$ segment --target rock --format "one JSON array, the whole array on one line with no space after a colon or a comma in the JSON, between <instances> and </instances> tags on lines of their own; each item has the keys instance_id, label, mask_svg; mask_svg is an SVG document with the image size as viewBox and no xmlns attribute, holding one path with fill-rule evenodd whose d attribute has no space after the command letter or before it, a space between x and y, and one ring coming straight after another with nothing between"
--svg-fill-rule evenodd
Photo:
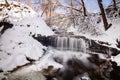
<instances>
[{"instance_id":1,"label":"rock","mask_svg":"<svg viewBox=\"0 0 120 80\"><path fill-rule=\"evenodd\" d=\"M3 72L2 68L1 70L0 68L0 73Z\"/></svg>"},{"instance_id":2,"label":"rock","mask_svg":"<svg viewBox=\"0 0 120 80\"><path fill-rule=\"evenodd\" d=\"M112 64L113 69L110 74L112 80L116 80L120 79L120 67L119 65L118 67L116 62L111 62Z\"/></svg>"},{"instance_id":3,"label":"rock","mask_svg":"<svg viewBox=\"0 0 120 80\"><path fill-rule=\"evenodd\" d=\"M9 74L8 76L8 80L46 80L46 79L40 72L36 71L37 72L32 72L26 73L22 74L24 73L18 74Z\"/></svg>"},{"instance_id":4,"label":"rock","mask_svg":"<svg viewBox=\"0 0 120 80\"><path fill-rule=\"evenodd\" d=\"M0 80L7 80L7 76L5 75L3 74L5 73L0 73Z\"/></svg>"},{"instance_id":5,"label":"rock","mask_svg":"<svg viewBox=\"0 0 120 80\"><path fill-rule=\"evenodd\" d=\"M48 66L48 68L46 69L42 69L41 73L48 79L46 80L56 80L58 76L57 77L59 70L60 69L56 69L52 66Z\"/></svg>"},{"instance_id":6,"label":"rock","mask_svg":"<svg viewBox=\"0 0 120 80\"><path fill-rule=\"evenodd\" d=\"M4 22L0 22L0 27L3 26L4 26L2 30L1 29L1 34L2 34L8 29L13 27L13 24L9 23L10 22L6 22L2 21Z\"/></svg>"},{"instance_id":7,"label":"rock","mask_svg":"<svg viewBox=\"0 0 120 80\"><path fill-rule=\"evenodd\" d=\"M55 48L55 49L64 50L79 51L84 52L88 51L86 52L91 52L95 53L93 52L100 53L110 55L116 56L117 55L120 53L120 50L117 49L113 47L111 47L109 43L97 40L93 40L88 38L84 36L67 35L58 35L46 36L48 37L39 35L37 37L33 36L33 38L37 40L43 44L45 46L51 46ZM71 45L75 45L76 46L71 46Z\"/></svg>"}]
</instances>

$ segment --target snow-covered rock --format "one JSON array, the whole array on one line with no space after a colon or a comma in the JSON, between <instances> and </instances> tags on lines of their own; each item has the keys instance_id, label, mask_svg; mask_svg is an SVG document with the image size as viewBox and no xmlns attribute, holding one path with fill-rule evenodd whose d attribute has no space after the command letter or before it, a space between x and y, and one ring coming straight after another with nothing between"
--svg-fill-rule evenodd
<instances>
[{"instance_id":1,"label":"snow-covered rock","mask_svg":"<svg viewBox=\"0 0 120 80\"><path fill-rule=\"evenodd\" d=\"M37 72L33 72L21 74L9 74L7 80L46 80L46 79L41 73L36 71Z\"/></svg>"},{"instance_id":2,"label":"snow-covered rock","mask_svg":"<svg viewBox=\"0 0 120 80\"><path fill-rule=\"evenodd\" d=\"M0 14L1 12L0 19L0 20L4 20L2 19L7 18L8 21L18 21L19 19L19 21L23 18L29 16L27 17L32 16L37 14L37 13L31 9L31 8L26 5L16 2L9 2L9 6L7 6L5 5L7 4L2 2L0 7L1 11Z\"/></svg>"},{"instance_id":3,"label":"snow-covered rock","mask_svg":"<svg viewBox=\"0 0 120 80\"><path fill-rule=\"evenodd\" d=\"M47 48L45 47L40 43L36 40L32 38L32 35L36 35L38 34L46 36L55 34L52 31L46 24L39 16L38 14L29 7L26 5L20 3L14 2L9 2L9 6L6 6L4 2L3 5L0 6L0 22L7 22L11 24L13 24L12 28L6 29L4 33L1 35L0 36L0 68L4 71L10 71L17 67L17 66L21 66L26 64L30 62L25 58L27 57L33 60L39 60L39 59L43 54L43 49ZM0 26L1 31L2 29L1 27L6 27L3 25L1 26Z\"/></svg>"}]
</instances>

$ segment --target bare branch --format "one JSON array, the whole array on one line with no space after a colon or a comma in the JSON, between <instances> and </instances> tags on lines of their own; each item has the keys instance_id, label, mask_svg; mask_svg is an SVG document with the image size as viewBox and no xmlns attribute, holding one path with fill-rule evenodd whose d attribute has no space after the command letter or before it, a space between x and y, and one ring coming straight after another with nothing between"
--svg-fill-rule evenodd
<instances>
[{"instance_id":1,"label":"bare branch","mask_svg":"<svg viewBox=\"0 0 120 80\"><path fill-rule=\"evenodd\" d=\"M8 1L6 0L5 1L7 8L9 5Z\"/></svg>"},{"instance_id":2,"label":"bare branch","mask_svg":"<svg viewBox=\"0 0 120 80\"><path fill-rule=\"evenodd\" d=\"M82 11L82 7L80 10L68 5L62 4L59 5L59 6L67 8L71 8L76 11L81 12L82 12L81 9Z\"/></svg>"},{"instance_id":3,"label":"bare branch","mask_svg":"<svg viewBox=\"0 0 120 80\"><path fill-rule=\"evenodd\" d=\"M113 1L113 5L115 10L117 11L116 1L114 0Z\"/></svg>"},{"instance_id":4,"label":"bare branch","mask_svg":"<svg viewBox=\"0 0 120 80\"><path fill-rule=\"evenodd\" d=\"M81 0L83 8L84 14L84 16L87 16L86 11L85 5L83 0Z\"/></svg>"}]
</instances>

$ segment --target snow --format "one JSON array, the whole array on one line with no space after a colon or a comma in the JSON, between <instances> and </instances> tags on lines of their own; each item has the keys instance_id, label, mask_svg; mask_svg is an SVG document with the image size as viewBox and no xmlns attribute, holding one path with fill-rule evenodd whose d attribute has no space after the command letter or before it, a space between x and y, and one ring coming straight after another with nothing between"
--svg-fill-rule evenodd
<instances>
[{"instance_id":1,"label":"snow","mask_svg":"<svg viewBox=\"0 0 120 80\"><path fill-rule=\"evenodd\" d=\"M13 27L8 29L2 34L0 36L0 69L2 69L4 71L10 71L14 69L18 66L21 66L26 64L30 62L25 58L28 57L33 60L39 60L40 57L42 57L44 52L43 49L47 49L43 45L36 40L32 38L32 35L36 35L36 37L38 33L39 34L44 36L53 35L54 33L52 31L41 18L38 14L29 7L23 4L15 2L9 2L10 6L8 7L4 6L3 8L2 6L2 11L0 13L0 21L2 21L4 20L14 25L13 26ZM1 31L3 27L0 27Z\"/></svg>"},{"instance_id":2,"label":"snow","mask_svg":"<svg viewBox=\"0 0 120 80\"><path fill-rule=\"evenodd\" d=\"M0 0L0 3L3 4L6 2L4 0Z\"/></svg>"},{"instance_id":3,"label":"snow","mask_svg":"<svg viewBox=\"0 0 120 80\"><path fill-rule=\"evenodd\" d=\"M69 32L73 32L73 33L78 31L76 30L78 29L76 29L72 26L67 29L68 34Z\"/></svg>"},{"instance_id":4,"label":"snow","mask_svg":"<svg viewBox=\"0 0 120 80\"><path fill-rule=\"evenodd\" d=\"M116 62L119 67L120 65L120 54L116 55L118 56L114 56L110 59L113 59L111 60Z\"/></svg>"},{"instance_id":5,"label":"snow","mask_svg":"<svg viewBox=\"0 0 120 80\"><path fill-rule=\"evenodd\" d=\"M48 66L54 66L55 69L58 69L63 67L64 66L54 61L54 57L56 57L54 56L61 57L56 55L59 55L59 53L54 52L53 50L50 50L46 53L48 54L45 54L42 58L41 56L40 60L35 62L34 64L26 66L20 69L13 74L29 73L27 72L41 71L43 69L48 68ZM63 54L61 55L60 53L61 56L63 56ZM67 56L66 55L66 57L67 57Z\"/></svg>"},{"instance_id":6,"label":"snow","mask_svg":"<svg viewBox=\"0 0 120 80\"><path fill-rule=\"evenodd\" d=\"M112 22L112 27L105 32L109 35L111 36L109 37L111 37L116 40L116 39L120 37L120 26L119 28L120 22L120 18L116 19L115 19L110 22L111 24Z\"/></svg>"},{"instance_id":7,"label":"snow","mask_svg":"<svg viewBox=\"0 0 120 80\"><path fill-rule=\"evenodd\" d=\"M1 12L0 13L1 13L0 18L1 19L5 18L6 17L10 18L8 19L6 19L10 21L13 20L22 20L20 19L24 18L28 16L29 17L30 16L37 15L37 13L31 9L31 8L26 5L18 3L18 2L13 1L8 3L11 5L7 7L3 6L1 7L3 7Z\"/></svg>"},{"instance_id":8,"label":"snow","mask_svg":"<svg viewBox=\"0 0 120 80\"><path fill-rule=\"evenodd\" d=\"M15 72L14 74L29 73L27 72L41 71L43 69L49 68L47 67L50 66L54 66L54 69L64 68L65 65L68 60L73 58L78 59L82 61L87 64L89 63L88 59L86 58L91 56L90 55L85 53L72 51L61 51L53 49L49 47L49 49L47 53L41 58L40 59L40 60L35 62L34 64L27 66L24 67ZM102 54L101 54L98 56L102 59L106 59L106 57ZM63 63L56 62L55 59L56 58L63 61L61 62Z\"/></svg>"},{"instance_id":9,"label":"snow","mask_svg":"<svg viewBox=\"0 0 120 80\"><path fill-rule=\"evenodd\" d=\"M23 33L27 35L33 35L40 34L44 36L53 35L54 34L51 30L42 19L38 16L30 16L32 17L27 17L18 22L14 22L16 26L18 26L18 27L15 27L14 29L18 29L18 28L19 26L19 28L19 30ZM26 30L26 28L27 28L27 29Z\"/></svg>"},{"instance_id":10,"label":"snow","mask_svg":"<svg viewBox=\"0 0 120 80\"><path fill-rule=\"evenodd\" d=\"M7 80L19 80L17 79L22 80L46 80L46 79L41 73L36 71L37 72L32 72L19 74L12 74L8 75Z\"/></svg>"},{"instance_id":11,"label":"snow","mask_svg":"<svg viewBox=\"0 0 120 80\"><path fill-rule=\"evenodd\" d=\"M76 27L70 26L71 27L67 28L67 32L69 33L73 33L75 35L80 36L84 36L88 38L88 39L92 39L98 41L108 42L112 48L113 47L118 49L120 48L117 48L116 43L117 45L116 40L120 38L120 26L119 28L120 22L119 24L120 18L114 18L110 19L112 18L107 18L109 25L111 22L112 26L106 31L105 32L104 27L102 19L98 13L90 13L92 14L88 14L87 18L86 16L84 23L81 17L80 19L78 16L76 19L78 18L77 24L78 23L79 25L74 26ZM98 22L100 23L97 23Z\"/></svg>"}]
</instances>

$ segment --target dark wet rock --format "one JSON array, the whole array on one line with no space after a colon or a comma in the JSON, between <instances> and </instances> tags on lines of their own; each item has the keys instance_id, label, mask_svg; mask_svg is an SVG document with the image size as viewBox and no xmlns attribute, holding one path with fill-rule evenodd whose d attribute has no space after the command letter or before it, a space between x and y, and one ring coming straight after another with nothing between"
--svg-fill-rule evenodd
<instances>
[{"instance_id":1,"label":"dark wet rock","mask_svg":"<svg viewBox=\"0 0 120 80\"><path fill-rule=\"evenodd\" d=\"M7 80L7 78L3 78L0 80Z\"/></svg>"},{"instance_id":2,"label":"dark wet rock","mask_svg":"<svg viewBox=\"0 0 120 80\"><path fill-rule=\"evenodd\" d=\"M4 72L0 73L0 80L7 80L7 76L3 74L5 73L2 73Z\"/></svg>"},{"instance_id":3,"label":"dark wet rock","mask_svg":"<svg viewBox=\"0 0 120 80\"><path fill-rule=\"evenodd\" d=\"M107 46L101 44L96 41L92 40L90 41L89 50L91 51L99 53L107 54L110 55L108 54L115 56L120 53L120 50L117 49L112 47L109 47L109 45Z\"/></svg>"},{"instance_id":4,"label":"dark wet rock","mask_svg":"<svg viewBox=\"0 0 120 80\"><path fill-rule=\"evenodd\" d=\"M17 44L20 45L24 43L20 42Z\"/></svg>"},{"instance_id":5,"label":"dark wet rock","mask_svg":"<svg viewBox=\"0 0 120 80\"><path fill-rule=\"evenodd\" d=\"M111 61L113 69L110 74L112 80L116 80L120 79L120 66L117 65L117 63L112 61L112 63Z\"/></svg>"},{"instance_id":6,"label":"dark wet rock","mask_svg":"<svg viewBox=\"0 0 120 80\"><path fill-rule=\"evenodd\" d=\"M0 21L0 27L4 26L2 30L1 29L1 34L2 34L8 29L14 27L12 26L14 25L9 22L2 21L1 23Z\"/></svg>"},{"instance_id":7,"label":"dark wet rock","mask_svg":"<svg viewBox=\"0 0 120 80\"><path fill-rule=\"evenodd\" d=\"M117 39L116 41L117 43L116 45L119 49L120 47L120 40Z\"/></svg>"},{"instance_id":8,"label":"dark wet rock","mask_svg":"<svg viewBox=\"0 0 120 80\"><path fill-rule=\"evenodd\" d=\"M111 69L111 65L110 62L106 60L99 57L98 54L90 54L90 57L86 57L86 59L82 60L84 59L74 58L68 59L67 61L63 63L63 69L62 67L59 71L59 76L61 76L62 80L75 80L73 79L77 77L79 76L80 79L81 78L83 77L80 77L81 76L85 73L87 73L87 74L91 79L92 80L109 80L110 78L110 72L112 68Z\"/></svg>"},{"instance_id":9,"label":"dark wet rock","mask_svg":"<svg viewBox=\"0 0 120 80\"><path fill-rule=\"evenodd\" d=\"M0 68L0 73L3 72L2 68L1 70Z\"/></svg>"},{"instance_id":10,"label":"dark wet rock","mask_svg":"<svg viewBox=\"0 0 120 80\"><path fill-rule=\"evenodd\" d=\"M27 23L27 27L30 27L29 23L28 25Z\"/></svg>"},{"instance_id":11,"label":"dark wet rock","mask_svg":"<svg viewBox=\"0 0 120 80\"><path fill-rule=\"evenodd\" d=\"M35 62L37 60L31 59L31 58L26 56L26 60L28 60L31 64Z\"/></svg>"},{"instance_id":12,"label":"dark wet rock","mask_svg":"<svg viewBox=\"0 0 120 80\"><path fill-rule=\"evenodd\" d=\"M63 59L59 57L55 57L53 58L55 62L62 64L63 60Z\"/></svg>"},{"instance_id":13,"label":"dark wet rock","mask_svg":"<svg viewBox=\"0 0 120 80\"><path fill-rule=\"evenodd\" d=\"M41 73L46 77L46 80L53 80L58 77L58 75L59 69L56 69L52 66L48 66L48 68L46 69L42 69Z\"/></svg>"}]
</instances>

